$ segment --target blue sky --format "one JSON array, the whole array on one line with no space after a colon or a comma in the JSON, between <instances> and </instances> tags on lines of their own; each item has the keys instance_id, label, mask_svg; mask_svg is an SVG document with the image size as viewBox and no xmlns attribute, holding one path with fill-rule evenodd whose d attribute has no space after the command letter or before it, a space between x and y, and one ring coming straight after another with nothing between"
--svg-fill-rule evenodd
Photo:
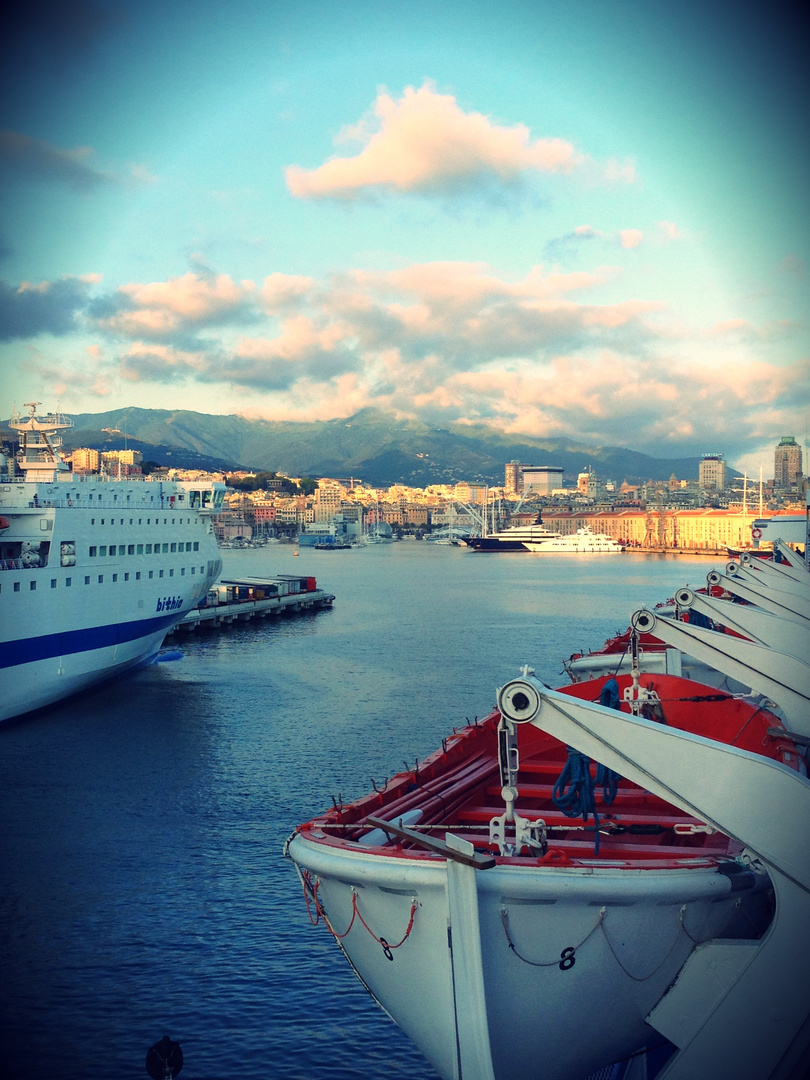
<instances>
[{"instance_id":1,"label":"blue sky","mask_svg":"<svg viewBox=\"0 0 810 1080\"><path fill-rule=\"evenodd\" d=\"M667 457L721 451L735 467L771 476L774 444L786 433L805 441L808 418L808 74L799 52L803 29L793 6L628 0L390 2L119 0L46 0L6 16L0 130L0 341L5 413L31 399L75 413L138 406L302 420L342 418L370 405L440 425L459 420L518 433L564 435Z\"/></svg>"}]
</instances>

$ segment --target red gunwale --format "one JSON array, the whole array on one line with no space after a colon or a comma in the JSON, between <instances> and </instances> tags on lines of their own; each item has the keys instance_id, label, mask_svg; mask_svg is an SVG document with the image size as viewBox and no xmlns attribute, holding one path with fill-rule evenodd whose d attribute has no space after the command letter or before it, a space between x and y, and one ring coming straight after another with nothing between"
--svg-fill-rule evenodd
<instances>
[{"instance_id":1,"label":"red gunwale","mask_svg":"<svg viewBox=\"0 0 810 1080\"><path fill-rule=\"evenodd\" d=\"M594 850L594 821L567 818L552 804L551 791L566 761L566 748L550 736L528 724L518 728L520 760L516 812L529 819L543 818L549 828L547 855L500 856L489 844L489 820L504 812L497 758L497 726L500 716L496 709L485 719L458 730L414 770L397 774L381 789L327 812L298 827L302 837L333 848L371 853L376 856L423 861L441 861L444 857L399 840L380 846L363 846L363 836L371 827L365 819L370 814L395 822L410 810L422 809L421 830L438 839L454 831L473 842L477 850L495 855L498 865L632 869L674 869L711 867L738 854L740 846L721 833L689 830L701 823L622 777L615 800L607 807L596 797L601 831L598 857ZM799 755L781 721L774 714L705 685L674 676L642 674L640 684L658 693L668 725L766 756L799 770ZM596 700L609 676L561 687L561 692L585 700ZM631 683L631 675L618 675L620 692ZM606 832L611 826L638 831ZM662 831L650 833L652 826L660 826Z\"/></svg>"}]
</instances>

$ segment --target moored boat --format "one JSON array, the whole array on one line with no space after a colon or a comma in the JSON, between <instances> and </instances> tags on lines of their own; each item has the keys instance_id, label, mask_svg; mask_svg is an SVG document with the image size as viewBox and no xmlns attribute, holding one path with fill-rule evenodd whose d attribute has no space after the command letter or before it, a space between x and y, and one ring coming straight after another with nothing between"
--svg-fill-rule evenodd
<instances>
[{"instance_id":1,"label":"moored boat","mask_svg":"<svg viewBox=\"0 0 810 1080\"><path fill-rule=\"evenodd\" d=\"M560 534L548 529L539 520L533 524L511 526L499 532L490 533L480 536L465 536L464 540L467 546L478 552L502 552L529 551L531 544L537 544L559 538Z\"/></svg>"},{"instance_id":2,"label":"moored boat","mask_svg":"<svg viewBox=\"0 0 810 1080\"><path fill-rule=\"evenodd\" d=\"M61 435L73 422L60 413L36 415L37 403L30 403L28 417L13 416L10 426L19 436L20 452L4 457L0 469L0 721L15 717L62 699L124 671L154 661L168 631L202 599L219 577L221 565L211 518L221 507L226 485L215 481L152 480L138 476L80 475L71 471L59 452Z\"/></svg>"},{"instance_id":3,"label":"moored boat","mask_svg":"<svg viewBox=\"0 0 810 1080\"><path fill-rule=\"evenodd\" d=\"M796 658L762 642L775 628L766 621L729 633L642 611L634 617L633 632L677 637L685 626L693 649L718 648L716 663L752 672L753 695L737 695L667 672L607 674L551 692L528 668L498 692L497 706L486 719L453 733L432 756L361 799L334 807L298 828L285 848L298 869L311 919L327 926L365 986L447 1080L576 1080L662 1044L672 1055L665 1075L681 1079L694 1076L785 1077L807 1047L808 992L801 977L810 955L804 920L810 915L810 842L795 822L810 808L804 750L810 739L800 717L805 694ZM808 633L798 621L810 591L798 577L790 591L757 582L762 600L792 593L796 634ZM758 1025L753 1047L730 1045L727 1030ZM773 693L787 679L799 688ZM722 1032L713 1025L715 1011L724 1016ZM779 703L769 710L758 691ZM784 986L774 976L781 964Z\"/></svg>"},{"instance_id":4,"label":"moored boat","mask_svg":"<svg viewBox=\"0 0 810 1080\"><path fill-rule=\"evenodd\" d=\"M571 534L561 534L538 540L529 540L524 543L528 551L536 553L563 554L568 553L622 553L625 549L623 545L607 534L594 533L588 525Z\"/></svg>"}]
</instances>

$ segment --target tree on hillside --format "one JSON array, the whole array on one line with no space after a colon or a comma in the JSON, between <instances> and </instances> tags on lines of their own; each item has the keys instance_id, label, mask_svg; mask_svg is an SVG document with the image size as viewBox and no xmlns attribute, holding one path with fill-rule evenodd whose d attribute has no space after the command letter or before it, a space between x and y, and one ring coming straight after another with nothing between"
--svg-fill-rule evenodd
<instances>
[{"instance_id":1,"label":"tree on hillside","mask_svg":"<svg viewBox=\"0 0 810 1080\"><path fill-rule=\"evenodd\" d=\"M275 472L260 471L255 474L241 478L233 475L226 476L226 484L235 490L246 492L253 492L268 489L285 492L289 494L311 494L317 486L317 481L309 477L302 479L299 484L287 477L280 476Z\"/></svg>"}]
</instances>

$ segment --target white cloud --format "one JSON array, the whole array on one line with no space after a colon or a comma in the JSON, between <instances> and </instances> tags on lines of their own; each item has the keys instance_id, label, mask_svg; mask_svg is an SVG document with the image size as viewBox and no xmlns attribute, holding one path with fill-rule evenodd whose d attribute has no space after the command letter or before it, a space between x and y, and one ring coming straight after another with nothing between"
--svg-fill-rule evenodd
<instances>
[{"instance_id":1,"label":"white cloud","mask_svg":"<svg viewBox=\"0 0 810 1080\"><path fill-rule=\"evenodd\" d=\"M355 157L335 157L311 171L295 165L285 170L288 188L297 198L329 198L352 199L364 192L376 190L404 193L429 193L478 187L482 184L512 184L528 173L570 173L586 159L568 140L552 137L532 139L529 129L523 124L504 126L478 112L465 112L451 94L440 94L428 80L419 88L407 87L399 101L381 90L373 107L373 118L343 130L336 142L359 141L363 146Z\"/></svg>"},{"instance_id":2,"label":"white cloud","mask_svg":"<svg viewBox=\"0 0 810 1080\"><path fill-rule=\"evenodd\" d=\"M764 440L768 424L781 431L801 430L810 384L809 362L773 362L774 343L793 344L795 328L732 317L712 326L691 328L674 318L662 302L630 296L605 302L621 282L615 267L603 266L566 273L536 265L521 277L507 277L484 263L447 261L406 265L387 271L352 270L324 279L275 272L265 277L260 288L207 270L160 282L131 283L106 297L89 298L90 283L40 282L6 290L9 300L19 296L50 306L53 293L66 289L70 322L63 333L77 336L76 322L92 329L91 337L59 363L38 358L32 366L53 387L73 386L98 397L117 384L148 394L169 384L182 385L190 396L204 392L225 413L229 402L247 400L267 418L288 419L344 417L368 404L441 422L485 423L515 434L563 434L655 452L694 454L719 445L741 445L755 433Z\"/></svg>"}]
</instances>

